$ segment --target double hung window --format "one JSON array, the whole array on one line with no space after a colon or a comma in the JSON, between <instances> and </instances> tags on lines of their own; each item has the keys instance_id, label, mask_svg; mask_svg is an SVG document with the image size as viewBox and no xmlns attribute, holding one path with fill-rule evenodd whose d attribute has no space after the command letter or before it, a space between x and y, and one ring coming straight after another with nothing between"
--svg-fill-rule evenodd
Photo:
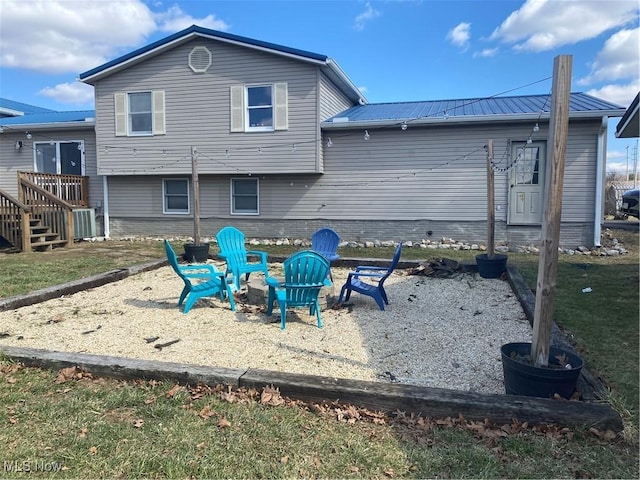
<instances>
[{"instance_id":1,"label":"double hung window","mask_svg":"<svg viewBox=\"0 0 640 480\"><path fill-rule=\"evenodd\" d=\"M257 179L244 179L231 179L231 214L250 215L259 215L259 188Z\"/></svg>"},{"instance_id":2,"label":"double hung window","mask_svg":"<svg viewBox=\"0 0 640 480\"><path fill-rule=\"evenodd\" d=\"M168 214L189 214L190 197L189 196L189 179L178 178L174 179L163 179L163 213Z\"/></svg>"},{"instance_id":3,"label":"double hung window","mask_svg":"<svg viewBox=\"0 0 640 480\"><path fill-rule=\"evenodd\" d=\"M152 114L152 97L151 92L140 92L136 93L128 93L128 105L129 135L151 135L153 132L152 127L153 123Z\"/></svg>"},{"instance_id":4,"label":"double hung window","mask_svg":"<svg viewBox=\"0 0 640 480\"><path fill-rule=\"evenodd\" d=\"M115 122L115 136L140 136L163 135L166 133L165 128L165 93L161 90L154 90L152 91L124 92L118 92L114 94Z\"/></svg>"}]
</instances>

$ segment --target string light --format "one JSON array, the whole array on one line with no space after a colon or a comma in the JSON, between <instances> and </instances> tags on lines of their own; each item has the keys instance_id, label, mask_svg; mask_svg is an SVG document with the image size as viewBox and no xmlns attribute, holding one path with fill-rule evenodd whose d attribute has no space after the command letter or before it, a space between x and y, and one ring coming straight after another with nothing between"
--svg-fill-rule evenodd
<instances>
[{"instance_id":1,"label":"string light","mask_svg":"<svg viewBox=\"0 0 640 480\"><path fill-rule=\"evenodd\" d=\"M227 148L225 151L225 158L229 158L230 154L229 150Z\"/></svg>"},{"instance_id":2,"label":"string light","mask_svg":"<svg viewBox=\"0 0 640 480\"><path fill-rule=\"evenodd\" d=\"M538 132L540 129L539 125L537 122L533 128L533 131L536 132Z\"/></svg>"},{"instance_id":3,"label":"string light","mask_svg":"<svg viewBox=\"0 0 640 480\"><path fill-rule=\"evenodd\" d=\"M404 121L401 126L401 129L404 131L406 131L408 127L408 126L406 122L407 121Z\"/></svg>"},{"instance_id":4,"label":"string light","mask_svg":"<svg viewBox=\"0 0 640 480\"><path fill-rule=\"evenodd\" d=\"M364 136L364 140L367 141L370 139L370 134L369 136L368 130L365 130Z\"/></svg>"},{"instance_id":5,"label":"string light","mask_svg":"<svg viewBox=\"0 0 640 480\"><path fill-rule=\"evenodd\" d=\"M33 139L32 138L32 134L31 133L27 131L25 134L26 138L29 140Z\"/></svg>"},{"instance_id":6,"label":"string light","mask_svg":"<svg viewBox=\"0 0 640 480\"><path fill-rule=\"evenodd\" d=\"M329 137L327 141L327 147L332 147L333 143L331 137Z\"/></svg>"}]
</instances>

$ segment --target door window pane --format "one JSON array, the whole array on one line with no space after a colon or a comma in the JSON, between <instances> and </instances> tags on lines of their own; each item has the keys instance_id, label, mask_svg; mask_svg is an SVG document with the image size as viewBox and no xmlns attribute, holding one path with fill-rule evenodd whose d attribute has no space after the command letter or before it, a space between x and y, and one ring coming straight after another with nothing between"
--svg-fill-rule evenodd
<instances>
[{"instance_id":1,"label":"door window pane","mask_svg":"<svg viewBox=\"0 0 640 480\"><path fill-rule=\"evenodd\" d=\"M524 147L517 149L516 174L516 185L538 185L539 181L539 161L540 147Z\"/></svg>"},{"instance_id":2,"label":"door window pane","mask_svg":"<svg viewBox=\"0 0 640 480\"><path fill-rule=\"evenodd\" d=\"M60 144L60 173L68 175L82 175L82 157L81 144L77 142L66 142Z\"/></svg>"},{"instance_id":3,"label":"door window pane","mask_svg":"<svg viewBox=\"0 0 640 480\"><path fill-rule=\"evenodd\" d=\"M50 144L48 143L35 143L36 155L36 171L42 173L48 173L57 174L57 143Z\"/></svg>"}]
</instances>

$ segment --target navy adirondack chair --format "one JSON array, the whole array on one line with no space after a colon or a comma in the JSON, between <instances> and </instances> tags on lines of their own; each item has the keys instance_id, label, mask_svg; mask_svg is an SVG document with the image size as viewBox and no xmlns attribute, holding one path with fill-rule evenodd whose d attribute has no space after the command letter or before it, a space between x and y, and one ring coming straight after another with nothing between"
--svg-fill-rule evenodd
<instances>
[{"instance_id":1,"label":"navy adirondack chair","mask_svg":"<svg viewBox=\"0 0 640 480\"><path fill-rule=\"evenodd\" d=\"M312 245L311 249L325 257L330 264L340 258L337 251L340 240L339 234L330 228L323 228L316 231L311 238ZM330 280L334 280L332 278L331 271L329 271Z\"/></svg>"},{"instance_id":2,"label":"navy adirondack chair","mask_svg":"<svg viewBox=\"0 0 640 480\"><path fill-rule=\"evenodd\" d=\"M165 239L164 241L167 258L169 263L175 272L184 282L184 287L179 298L178 307L184 303L183 313L187 314L197 300L204 297L219 295L221 300L225 300L225 296L229 298L231 310L235 312L235 304L232 292L229 285L225 282L225 276L223 272L217 270L216 265L208 264L180 265L175 252L169 242Z\"/></svg>"},{"instance_id":3,"label":"navy adirondack chair","mask_svg":"<svg viewBox=\"0 0 640 480\"><path fill-rule=\"evenodd\" d=\"M231 226L226 226L217 233L216 237L219 249L220 249L219 256L226 261L227 267L225 275L233 274L235 282L235 287L239 290L241 286L241 275L245 274L245 282L249 279L250 273L257 272L264 272L265 278L268 276L267 253L263 251L251 250L246 250L244 233L236 228ZM249 257L257 258L259 261L249 261Z\"/></svg>"},{"instance_id":4,"label":"navy adirondack chair","mask_svg":"<svg viewBox=\"0 0 640 480\"><path fill-rule=\"evenodd\" d=\"M281 317L281 330L286 328L286 308L303 307L308 307L310 315L316 315L318 328L322 328L322 323L318 296L322 286L331 286L331 281L327 278L329 270L329 262L321 255L312 251L301 251L294 254L285 260L283 266L285 279L283 283L272 277L266 279L268 287L267 316L271 316L273 311L273 304L276 299L279 305Z\"/></svg>"},{"instance_id":5,"label":"navy adirondack chair","mask_svg":"<svg viewBox=\"0 0 640 480\"><path fill-rule=\"evenodd\" d=\"M347 280L341 289L340 295L338 303L342 303L344 296L344 301L348 301L352 291L371 297L375 300L381 310L385 310L385 305L389 304L388 298L384 286L384 282L391 274L396 267L400 258L402 247L402 241L397 247L392 262L388 267L374 266L358 266L355 271L349 273Z\"/></svg>"}]
</instances>

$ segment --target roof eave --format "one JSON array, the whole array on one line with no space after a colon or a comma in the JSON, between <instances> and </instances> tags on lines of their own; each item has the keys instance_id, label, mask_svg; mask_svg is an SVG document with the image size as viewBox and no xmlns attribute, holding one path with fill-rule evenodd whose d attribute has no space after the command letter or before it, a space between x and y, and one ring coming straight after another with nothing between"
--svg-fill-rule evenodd
<instances>
[{"instance_id":1,"label":"roof eave","mask_svg":"<svg viewBox=\"0 0 640 480\"><path fill-rule=\"evenodd\" d=\"M345 94L354 102L362 105L368 103L367 99L358 88L351 80L337 63L334 59L328 58L326 62L326 65L328 69L328 74L334 83L340 86Z\"/></svg>"},{"instance_id":2,"label":"roof eave","mask_svg":"<svg viewBox=\"0 0 640 480\"><path fill-rule=\"evenodd\" d=\"M81 128L95 128L95 120L87 121L89 120L84 120L65 122L49 122L45 123L17 124L3 125L0 118L0 133L11 133L30 130L46 130L74 128L76 129Z\"/></svg>"},{"instance_id":3,"label":"roof eave","mask_svg":"<svg viewBox=\"0 0 640 480\"><path fill-rule=\"evenodd\" d=\"M539 119L548 120L550 116L549 112L542 114L538 113L511 115L481 115L458 117L449 117L445 119L441 116L421 119L410 118L358 121L336 122L322 122L320 126L324 129L341 129L371 127L388 127L400 125L403 122L407 122L409 126L445 125L486 122L534 121ZM573 112L569 115L570 120L587 119L607 117L617 117L622 116L624 110L599 110L601 111L583 112Z\"/></svg>"}]
</instances>

